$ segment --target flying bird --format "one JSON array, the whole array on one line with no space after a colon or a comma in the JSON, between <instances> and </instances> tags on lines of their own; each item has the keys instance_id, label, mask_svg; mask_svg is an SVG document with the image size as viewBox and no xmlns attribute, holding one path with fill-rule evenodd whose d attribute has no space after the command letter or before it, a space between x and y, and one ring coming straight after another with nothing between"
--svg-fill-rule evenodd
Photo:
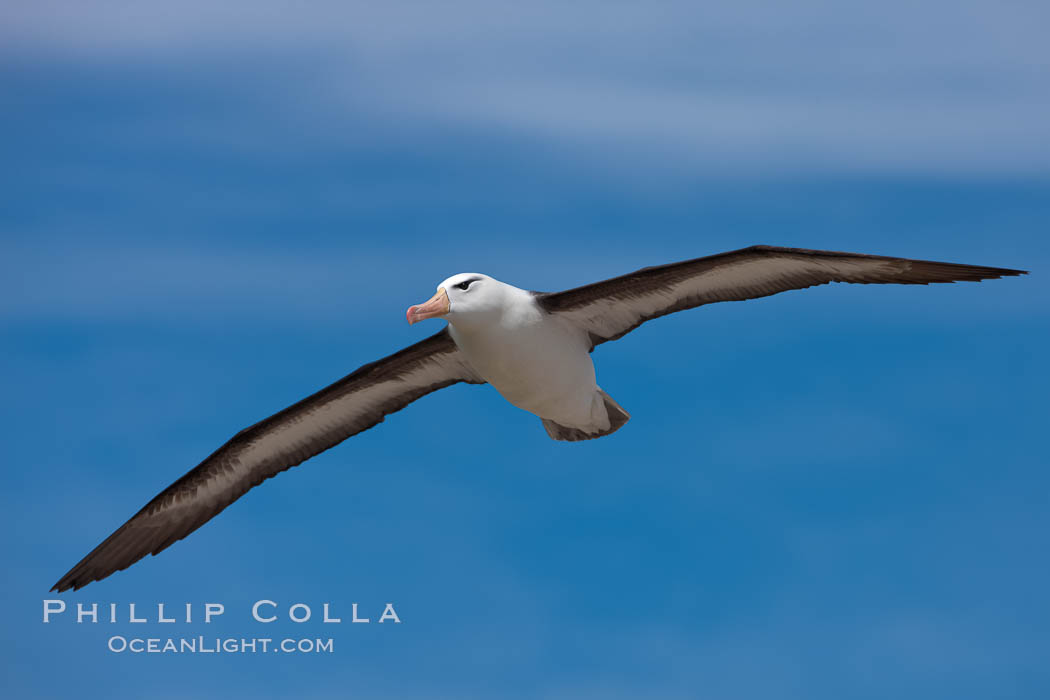
<instances>
[{"instance_id":1,"label":"flying bird","mask_svg":"<svg viewBox=\"0 0 1050 700\"><path fill-rule=\"evenodd\" d=\"M441 331L394 354L364 366L326 388L245 429L164 490L64 575L51 590L77 589L130 566L148 554L157 554L197 529L253 487L367 429L425 395L456 383L491 384L508 402L539 417L547 434L555 440L578 441L604 437L622 428L631 415L598 385L590 353L597 345L620 338L650 319L715 302L746 300L833 282L869 284L921 284L975 281L1027 274L1019 270L839 252L763 246L753 247L655 267L560 292L544 293L523 290L483 274L462 273L446 278L427 302L407 308L408 324L439 318L449 322Z\"/></svg>"}]
</instances>

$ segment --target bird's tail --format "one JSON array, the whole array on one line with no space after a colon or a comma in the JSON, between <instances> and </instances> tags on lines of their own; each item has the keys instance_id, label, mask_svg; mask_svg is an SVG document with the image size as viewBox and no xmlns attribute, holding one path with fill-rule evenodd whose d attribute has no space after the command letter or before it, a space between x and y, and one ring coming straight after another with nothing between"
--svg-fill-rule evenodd
<instances>
[{"instance_id":1,"label":"bird's tail","mask_svg":"<svg viewBox=\"0 0 1050 700\"><path fill-rule=\"evenodd\" d=\"M603 401L609 420L609 428L595 432L588 432L579 428L565 426L550 420L542 419L543 424L548 434L552 439L562 441L578 441L599 438L613 433L629 421L631 415L625 410L603 390L597 389Z\"/></svg>"}]
</instances>

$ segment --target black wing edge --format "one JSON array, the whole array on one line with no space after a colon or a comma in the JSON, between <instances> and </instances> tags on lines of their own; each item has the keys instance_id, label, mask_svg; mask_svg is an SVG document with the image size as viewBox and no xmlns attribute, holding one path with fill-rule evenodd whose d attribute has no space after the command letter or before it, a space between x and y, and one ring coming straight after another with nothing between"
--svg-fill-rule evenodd
<instances>
[{"instance_id":1,"label":"black wing edge","mask_svg":"<svg viewBox=\"0 0 1050 700\"><path fill-rule=\"evenodd\" d=\"M753 292L707 300L682 299L654 313L641 315L635 323L608 337L588 332L591 353L598 345L621 338L650 320L715 301L740 301L768 296L792 289L799 289L834 281L846 281L859 284L880 283L912 284L949 283L957 281L978 281L1029 274L1027 270L1023 270L931 261L888 256L762 245L748 247L684 261L643 268L621 276L558 292L533 292L537 304L548 313L567 311L582 307L592 300L603 297L616 297L628 293L633 286L652 287L674 282L716 267L737 258L766 255L797 255L801 256L881 260L910 263L916 276L890 280L882 279L863 279L839 280L832 278L807 285Z\"/></svg>"},{"instance_id":2,"label":"black wing edge","mask_svg":"<svg viewBox=\"0 0 1050 700\"><path fill-rule=\"evenodd\" d=\"M350 436L371 428L384 421L385 417L424 395L459 382L484 383L467 378L443 381L412 393L408 401L384 411L369 424L315 451L304 453L269 473L259 474L248 482L246 488L209 509L202 509L198 516L168 534L160 528L140 528L138 535L117 543L140 517L175 500L182 488L192 486L194 481L203 480L207 468L222 468L222 457L237 447L252 440L285 418L337 396L354 383L367 380L375 373L377 382L389 377L383 370L394 367L393 376L402 367L426 356L456 348L446 327L434 335L381 359L364 365L345 377L238 433L199 464L160 492L133 516L91 551L54 584L50 591L61 593L70 589L76 590L131 566L149 554L156 555L171 545L195 531L248 491L266 480L326 450ZM117 544L117 549L111 549L111 544ZM140 552L129 557L129 552Z\"/></svg>"},{"instance_id":3,"label":"black wing edge","mask_svg":"<svg viewBox=\"0 0 1050 700\"><path fill-rule=\"evenodd\" d=\"M721 263L752 254L787 254L814 257L831 257L879 260L918 263L926 266L931 278L924 281L894 281L899 284L915 284L946 283L958 281L979 281L1012 276L1027 275L1030 271L1024 270L932 261L889 256L764 245L762 244L678 262L645 267L620 276L556 292L533 292L538 304L546 311L553 313L574 308L589 300L637 283L667 279L672 281L680 277L680 273L690 274L694 268L705 269L714 267Z\"/></svg>"}]
</instances>

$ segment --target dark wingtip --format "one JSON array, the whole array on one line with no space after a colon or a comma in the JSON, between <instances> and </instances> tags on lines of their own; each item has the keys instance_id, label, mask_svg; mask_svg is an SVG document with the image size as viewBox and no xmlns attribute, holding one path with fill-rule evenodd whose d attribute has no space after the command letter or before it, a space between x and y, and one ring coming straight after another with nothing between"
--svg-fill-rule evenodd
<instances>
[{"instance_id":1,"label":"dark wingtip","mask_svg":"<svg viewBox=\"0 0 1050 700\"><path fill-rule=\"evenodd\" d=\"M60 594L72 588L75 592L79 586L73 581L72 581L69 573L68 573L54 584L50 590L50 592L56 592Z\"/></svg>"},{"instance_id":2,"label":"dark wingtip","mask_svg":"<svg viewBox=\"0 0 1050 700\"><path fill-rule=\"evenodd\" d=\"M983 279L998 279L1003 277L1018 276L1030 274L1027 270L1023 270L1003 268L985 268L981 270L987 275L975 281L980 281Z\"/></svg>"},{"instance_id":3,"label":"dark wingtip","mask_svg":"<svg viewBox=\"0 0 1050 700\"><path fill-rule=\"evenodd\" d=\"M998 278L1002 277L1026 275L1030 272L1025 270L1005 268L970 266L990 276L988 278Z\"/></svg>"}]
</instances>

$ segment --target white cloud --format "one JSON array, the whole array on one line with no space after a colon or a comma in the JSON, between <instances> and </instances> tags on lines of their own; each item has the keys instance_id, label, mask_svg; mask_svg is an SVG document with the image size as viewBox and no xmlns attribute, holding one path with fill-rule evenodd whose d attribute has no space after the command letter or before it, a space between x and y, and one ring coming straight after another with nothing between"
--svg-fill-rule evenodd
<instances>
[{"instance_id":1,"label":"white cloud","mask_svg":"<svg viewBox=\"0 0 1050 700\"><path fill-rule=\"evenodd\" d=\"M412 120L526 136L597 159L632 158L640 167L716 172L783 170L1045 173L1050 165L1050 94L1044 89L1050 56L1043 34L1050 12L1045 4L1030 2L841 3L819 0L789 4L750 1L701 7L694 3L494 3L460 0L448 3L312 3L308 7L288 1L243 3L73 2L8 3L2 11L0 41L24 55L82 61L167 63L203 72L230 69L223 56L256 56L262 66L300 62L301 76L276 75L260 90L288 92L287 109L337 114L327 127L337 129L339 110L378 120Z\"/></svg>"}]
</instances>

